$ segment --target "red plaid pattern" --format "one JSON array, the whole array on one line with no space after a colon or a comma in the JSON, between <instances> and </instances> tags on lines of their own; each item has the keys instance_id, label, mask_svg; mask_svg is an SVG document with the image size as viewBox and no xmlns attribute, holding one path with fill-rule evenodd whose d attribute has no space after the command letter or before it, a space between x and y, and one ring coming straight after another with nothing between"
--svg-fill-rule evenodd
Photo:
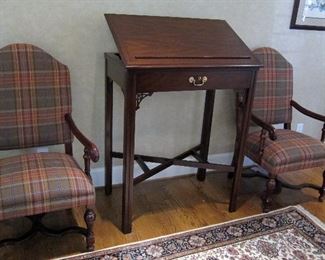
<instances>
[{"instance_id":1,"label":"red plaid pattern","mask_svg":"<svg viewBox=\"0 0 325 260\"><path fill-rule=\"evenodd\" d=\"M90 180L81 170L71 156L61 153L39 153L10 157L11 158L0 159L0 220L49 212L59 210L72 208L84 205L91 206L95 204L95 192Z\"/></svg>"},{"instance_id":2,"label":"red plaid pattern","mask_svg":"<svg viewBox=\"0 0 325 260\"><path fill-rule=\"evenodd\" d=\"M248 136L246 148L246 155L261 166L270 173L275 175L280 173L309 168L325 166L325 144L313 138L298 132L282 129L276 130L277 140L272 142L267 135L265 143L265 147L261 162L259 164L259 155L260 131L250 133Z\"/></svg>"},{"instance_id":3,"label":"red plaid pattern","mask_svg":"<svg viewBox=\"0 0 325 260\"><path fill-rule=\"evenodd\" d=\"M270 124L285 123L290 123L292 119L292 109L290 103L293 93L293 76L292 65L277 51L271 48L260 48L253 51L254 55L261 61L264 67L259 70L257 74L255 94L253 104L253 114L254 114L264 121Z\"/></svg>"},{"instance_id":4,"label":"red plaid pattern","mask_svg":"<svg viewBox=\"0 0 325 260\"><path fill-rule=\"evenodd\" d=\"M71 141L71 133L64 119L64 115L71 112L70 80L68 68L59 62L41 49L29 44L12 44L0 49L0 149L10 149L66 143Z\"/></svg>"}]
</instances>

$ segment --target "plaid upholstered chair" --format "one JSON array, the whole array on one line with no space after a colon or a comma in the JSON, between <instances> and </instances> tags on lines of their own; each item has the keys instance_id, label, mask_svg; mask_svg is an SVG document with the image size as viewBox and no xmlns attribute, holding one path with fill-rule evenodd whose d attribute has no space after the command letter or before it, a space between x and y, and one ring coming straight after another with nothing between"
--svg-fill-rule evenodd
<instances>
[{"instance_id":1,"label":"plaid upholstered chair","mask_svg":"<svg viewBox=\"0 0 325 260\"><path fill-rule=\"evenodd\" d=\"M76 127L71 117L70 81L68 68L41 49L29 44L12 44L0 49L0 150L6 150L64 144L66 153L32 153L0 159L0 220L22 217L27 217L32 220L33 225L31 230L19 238L5 239L0 242L0 246L10 244L27 238L37 232L50 235L59 235L73 232L77 232L86 236L87 250L94 250L93 224L95 220L95 213L93 209L95 202L95 194L90 175L90 160L96 162L99 157L97 147L86 138ZM78 207L85 205L86 209L84 217L87 228L77 227L72 227L61 230L52 230L42 225L41 219L44 214L50 212ZM72 147L73 135L84 145L84 156L85 168L83 172L72 156Z\"/></svg>"},{"instance_id":2,"label":"plaid upholstered chair","mask_svg":"<svg viewBox=\"0 0 325 260\"><path fill-rule=\"evenodd\" d=\"M308 187L316 189L320 192L319 200L322 201L325 191L325 170L323 174L323 184L319 187L313 184L293 185L280 181L278 177L289 171L295 171L315 167L325 167L325 116L314 113L302 107L292 100L293 90L293 73L291 64L276 50L269 48L259 48L253 52L265 66L259 70L257 77L256 90L253 104L252 117L252 121L263 129L262 130L250 133L247 140L247 144L246 155L268 172L268 178L266 186L266 193L262 196L264 211L266 212L270 210L272 201L271 196L275 191L280 192L282 186L295 189ZM324 126L322 132L321 141L313 138L301 133L290 130L292 118L292 107L306 115L314 119L324 122ZM284 129L275 129L271 124L284 124Z\"/></svg>"}]
</instances>

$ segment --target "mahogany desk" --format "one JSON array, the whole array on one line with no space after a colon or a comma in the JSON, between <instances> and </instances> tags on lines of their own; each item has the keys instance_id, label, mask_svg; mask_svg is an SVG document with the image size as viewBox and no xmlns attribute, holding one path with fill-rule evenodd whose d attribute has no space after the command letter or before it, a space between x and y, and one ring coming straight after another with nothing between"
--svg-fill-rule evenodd
<instances>
[{"instance_id":1,"label":"mahogany desk","mask_svg":"<svg viewBox=\"0 0 325 260\"><path fill-rule=\"evenodd\" d=\"M212 169L216 172L235 172L231 194L229 210L233 212L236 208L236 198L242 170L244 150L255 84L255 76L260 64L248 48L224 20L217 20L144 16L143 16L107 14L105 16L119 50L119 54L105 53L106 92L105 139L105 186L106 194L110 194L112 190L112 158L123 158L122 232L129 233L132 229L133 195L133 186L173 165L178 165L198 168L197 179L201 181L205 179L206 169ZM155 92L170 91L202 91L206 91L201 140L200 144L187 151L172 158L166 158L134 154L135 114L142 100ZM215 89L234 89L237 93L237 108L241 116L237 128L237 134L233 161L232 165L211 164L207 161L215 93ZM112 151L112 123L113 97L112 93L113 81L121 87L124 95L124 128L123 153ZM134 159L143 170L143 175L133 178L133 171ZM160 163L157 167L150 169L146 165L145 161ZM190 155L197 159L197 162L183 160Z\"/></svg>"}]
</instances>

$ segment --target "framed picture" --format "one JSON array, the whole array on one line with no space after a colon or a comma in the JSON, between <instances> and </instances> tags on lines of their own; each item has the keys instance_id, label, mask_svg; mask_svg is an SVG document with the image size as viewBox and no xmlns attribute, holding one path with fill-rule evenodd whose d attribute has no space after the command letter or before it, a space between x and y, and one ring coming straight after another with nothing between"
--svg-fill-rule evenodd
<instances>
[{"instance_id":1,"label":"framed picture","mask_svg":"<svg viewBox=\"0 0 325 260\"><path fill-rule=\"evenodd\" d=\"M325 30L325 0L295 0L293 10L290 27L292 29L296 29L317 30Z\"/></svg>"}]
</instances>

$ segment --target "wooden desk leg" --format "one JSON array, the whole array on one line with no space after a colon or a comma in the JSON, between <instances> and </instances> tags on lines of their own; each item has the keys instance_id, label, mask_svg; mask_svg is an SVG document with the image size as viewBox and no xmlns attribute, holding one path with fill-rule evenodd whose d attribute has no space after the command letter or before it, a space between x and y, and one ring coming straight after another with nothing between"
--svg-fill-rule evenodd
<instances>
[{"instance_id":1,"label":"wooden desk leg","mask_svg":"<svg viewBox=\"0 0 325 260\"><path fill-rule=\"evenodd\" d=\"M113 100L113 81L107 76L106 75L105 82L106 87L105 90L105 191L106 195L107 195L111 194L112 190L112 135L112 122Z\"/></svg>"},{"instance_id":2,"label":"wooden desk leg","mask_svg":"<svg viewBox=\"0 0 325 260\"><path fill-rule=\"evenodd\" d=\"M212 120L214 104L215 96L215 90L208 90L206 91L205 104L203 120L201 136L200 152L200 156L205 162L208 158L209 146L211 132ZM197 179L200 181L204 181L206 177L206 169L198 169L197 174Z\"/></svg>"},{"instance_id":3,"label":"wooden desk leg","mask_svg":"<svg viewBox=\"0 0 325 260\"><path fill-rule=\"evenodd\" d=\"M243 102L245 93L244 93L241 91L237 91L236 94L236 136L234 148L234 152L231 165L234 167L235 167L237 160L239 148L239 137L241 132L242 120L242 116ZM228 172L228 178L231 179L234 177L234 172Z\"/></svg>"},{"instance_id":4,"label":"wooden desk leg","mask_svg":"<svg viewBox=\"0 0 325 260\"><path fill-rule=\"evenodd\" d=\"M243 168L244 155L247 135L248 131L250 118L255 87L255 79L256 73L255 71L253 78L250 88L246 90L245 100L241 122L241 132L238 137L238 141L234 157L235 163L235 171L232 188L229 209L230 212L234 212L236 209L237 196L241 179L242 172Z\"/></svg>"},{"instance_id":5,"label":"wooden desk leg","mask_svg":"<svg viewBox=\"0 0 325 260\"><path fill-rule=\"evenodd\" d=\"M124 114L124 129L123 152L124 155L123 160L123 184L122 207L122 230L124 234L132 232L132 224L133 202L133 181L134 159L134 145L135 123L136 97L135 92L135 86L131 84L125 91Z\"/></svg>"}]
</instances>

